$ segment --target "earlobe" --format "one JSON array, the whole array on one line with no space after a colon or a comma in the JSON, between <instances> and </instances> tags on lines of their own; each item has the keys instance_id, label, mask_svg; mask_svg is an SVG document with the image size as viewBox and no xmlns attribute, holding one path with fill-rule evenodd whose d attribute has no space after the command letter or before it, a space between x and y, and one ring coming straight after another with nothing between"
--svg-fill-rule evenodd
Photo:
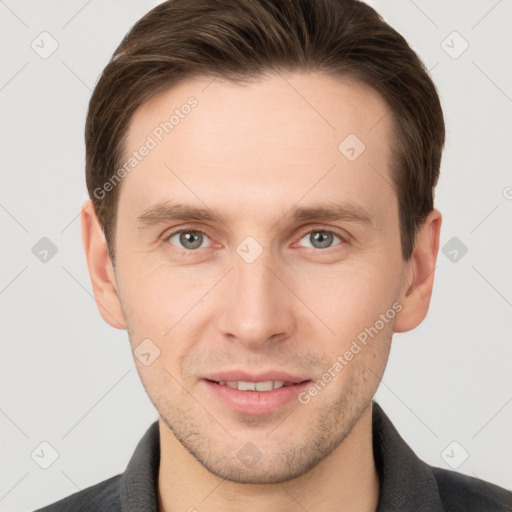
<instances>
[{"instance_id":1,"label":"earlobe","mask_svg":"<svg viewBox=\"0 0 512 512\"><path fill-rule=\"evenodd\" d=\"M82 207L81 220L82 240L96 303L99 311L104 320L113 327L120 329L126 329L125 320L118 295L116 279L105 238L91 200L87 200Z\"/></svg>"},{"instance_id":2,"label":"earlobe","mask_svg":"<svg viewBox=\"0 0 512 512\"><path fill-rule=\"evenodd\" d=\"M433 209L428 216L418 232L412 256L408 264L407 273L400 298L402 309L396 317L394 332L404 332L414 329L423 321L428 311L433 287L436 262L439 248L439 243L442 220L442 215L437 209Z\"/></svg>"}]
</instances>

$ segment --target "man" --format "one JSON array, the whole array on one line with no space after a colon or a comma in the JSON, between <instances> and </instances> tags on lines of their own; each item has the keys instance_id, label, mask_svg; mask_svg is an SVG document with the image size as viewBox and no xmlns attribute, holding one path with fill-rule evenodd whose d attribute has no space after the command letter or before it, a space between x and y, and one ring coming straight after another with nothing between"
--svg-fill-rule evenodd
<instances>
[{"instance_id":1,"label":"man","mask_svg":"<svg viewBox=\"0 0 512 512\"><path fill-rule=\"evenodd\" d=\"M84 205L82 220L83 241L94 292L101 316L113 327L127 330L141 380L159 415L139 444L125 472L86 489L41 510L154 511L376 511L510 510L512 493L482 481L422 463L407 446L373 398L385 369L393 333L409 331L420 324L429 310L442 218L433 201L445 136L443 116L437 92L421 62L402 37L365 4L354 0L173 0L157 6L130 30L104 71L91 98L86 127L86 177L91 200Z\"/></svg>"}]
</instances>

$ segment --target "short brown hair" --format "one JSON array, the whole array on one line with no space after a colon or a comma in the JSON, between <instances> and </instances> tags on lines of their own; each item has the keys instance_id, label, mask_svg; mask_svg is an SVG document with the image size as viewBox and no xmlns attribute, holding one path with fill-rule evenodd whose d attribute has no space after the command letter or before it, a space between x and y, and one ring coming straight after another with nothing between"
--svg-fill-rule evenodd
<instances>
[{"instance_id":1,"label":"short brown hair","mask_svg":"<svg viewBox=\"0 0 512 512\"><path fill-rule=\"evenodd\" d=\"M403 37L395 30L369 5L357 0L168 0L154 8L134 25L116 50L97 83L90 101L85 130L87 188L104 233L113 263L117 205L122 182L105 195L103 187L122 165L125 142L130 121L137 108L154 96L188 78L209 76L237 82L251 79L272 71L316 71L368 85L380 94L386 102L391 114L391 176L398 199L402 254L404 260L408 260L412 254L418 229L434 206L434 190L438 180L445 133L443 114L436 88L422 62Z\"/></svg>"}]
</instances>

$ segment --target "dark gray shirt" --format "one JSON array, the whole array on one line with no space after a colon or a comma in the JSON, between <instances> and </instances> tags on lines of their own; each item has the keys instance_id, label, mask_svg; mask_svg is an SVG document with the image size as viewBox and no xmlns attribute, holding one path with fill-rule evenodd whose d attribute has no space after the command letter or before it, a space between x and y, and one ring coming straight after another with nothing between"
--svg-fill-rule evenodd
<instances>
[{"instance_id":1,"label":"dark gray shirt","mask_svg":"<svg viewBox=\"0 0 512 512\"><path fill-rule=\"evenodd\" d=\"M512 511L512 492L478 479L428 465L419 459L401 437L389 419L377 403L373 401L373 440L374 456L380 479L380 492L377 512L399 511L404 512L491 512ZM160 447L158 421L154 421L139 442L125 472L87 488L41 509L35 512L158 512L157 481L160 457Z\"/></svg>"}]
</instances>

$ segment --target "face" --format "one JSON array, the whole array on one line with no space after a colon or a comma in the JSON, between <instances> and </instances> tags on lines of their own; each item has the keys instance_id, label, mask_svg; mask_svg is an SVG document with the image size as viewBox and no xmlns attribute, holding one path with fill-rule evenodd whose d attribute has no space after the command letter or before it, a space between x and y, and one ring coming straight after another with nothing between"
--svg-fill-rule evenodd
<instances>
[{"instance_id":1,"label":"face","mask_svg":"<svg viewBox=\"0 0 512 512\"><path fill-rule=\"evenodd\" d=\"M397 196L390 184L390 117L383 101L373 90L317 74L290 73L240 85L211 79L187 81L144 104L133 117L126 146L127 159L143 145L152 146L125 177L121 189L117 214L115 282L132 348L146 353L146 364L135 359L145 389L164 422L182 444L209 472L236 482L275 483L301 475L335 450L370 404L386 365L405 269L401 254ZM164 124L175 111L172 129Z\"/></svg>"}]
</instances>

